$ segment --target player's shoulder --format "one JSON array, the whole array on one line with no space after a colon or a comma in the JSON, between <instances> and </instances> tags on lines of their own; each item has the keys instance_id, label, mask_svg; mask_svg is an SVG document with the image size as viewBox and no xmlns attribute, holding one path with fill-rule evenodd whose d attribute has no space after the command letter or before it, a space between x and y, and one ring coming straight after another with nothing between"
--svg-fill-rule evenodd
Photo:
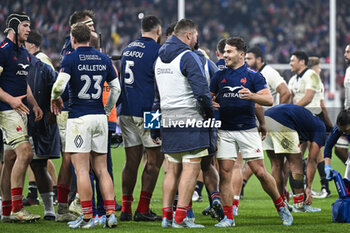
<instances>
[{"instance_id":1,"label":"player's shoulder","mask_svg":"<svg viewBox=\"0 0 350 233\"><path fill-rule=\"evenodd\" d=\"M245 69L246 69L246 71L250 74L255 75L259 73L258 70L256 70L251 67L247 65Z\"/></svg>"},{"instance_id":2,"label":"player's shoulder","mask_svg":"<svg viewBox=\"0 0 350 233\"><path fill-rule=\"evenodd\" d=\"M6 40L5 40L1 42L0 45L0 51L4 51L9 49L10 47L10 43Z\"/></svg>"}]
</instances>

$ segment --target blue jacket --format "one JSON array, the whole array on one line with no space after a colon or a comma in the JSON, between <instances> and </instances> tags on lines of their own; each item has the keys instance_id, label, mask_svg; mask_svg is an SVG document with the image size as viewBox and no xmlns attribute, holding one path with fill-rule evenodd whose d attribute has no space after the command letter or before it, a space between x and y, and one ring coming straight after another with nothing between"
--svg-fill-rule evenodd
<instances>
[{"instance_id":1,"label":"blue jacket","mask_svg":"<svg viewBox=\"0 0 350 233\"><path fill-rule=\"evenodd\" d=\"M34 56L30 54L30 65L28 77L28 83L32 91L33 95L42 111L43 111L43 117L40 121L36 122L34 121L35 117L33 112L31 111L28 118L28 131L30 136L32 136L36 155L40 157L60 158L60 138L59 134L58 127L55 120L55 116L51 113L50 108L51 90L53 85L56 80L57 74L53 71L51 67L46 64L42 62Z\"/></svg>"},{"instance_id":2,"label":"blue jacket","mask_svg":"<svg viewBox=\"0 0 350 233\"><path fill-rule=\"evenodd\" d=\"M197 100L200 111L204 119L213 118L213 108L207 80L206 80L203 68L204 64L196 54L192 52L188 52L183 55L180 62L180 69L183 75L186 76L191 87L195 98ZM171 127L169 128L161 128L162 146L162 151L165 153L172 153L183 152L201 148L209 148L211 144L212 129L204 128L175 128ZM178 39L176 36L171 36L159 50L159 56L163 63L169 63L175 59L179 54L187 50L191 50L191 48ZM153 108L154 112L160 108L160 102L158 90L156 89L155 99ZM153 130L152 137L156 136L155 135Z\"/></svg>"}]
</instances>

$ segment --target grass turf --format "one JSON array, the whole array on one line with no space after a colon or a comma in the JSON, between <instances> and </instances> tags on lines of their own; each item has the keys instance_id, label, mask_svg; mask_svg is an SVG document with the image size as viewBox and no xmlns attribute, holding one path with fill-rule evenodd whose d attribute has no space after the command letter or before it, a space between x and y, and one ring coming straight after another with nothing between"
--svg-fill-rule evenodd
<instances>
[{"instance_id":1,"label":"grass turf","mask_svg":"<svg viewBox=\"0 0 350 233\"><path fill-rule=\"evenodd\" d=\"M329 184L333 195L329 198L323 199L314 199L313 207L323 208L320 213L293 213L294 221L293 225L288 227L283 226L270 198L262 189L257 179L253 176L246 186L244 199L240 201L239 216L235 217L236 226L233 228L219 229L213 226L217 221L201 214L202 210L207 207L207 196L204 188L203 193L203 202L197 202L193 203L193 207L196 218L196 222L207 226L203 229L185 229L182 231L196 232L213 231L228 232L226 231L243 232L318 232L349 232L350 227L349 224L332 223L332 214L331 205L338 197L333 181ZM0 232L14 232L18 233L25 232L77 232L83 231L94 232L109 232L113 231L132 232L167 232L174 231L178 232L180 230L169 228L161 228L160 222L118 222L118 227L114 229L104 229L100 226L88 230L80 229L70 230L66 223L59 223L52 221L45 221L41 219L39 222L27 224L23 223L16 224L12 223L0 223ZM115 191L117 196L117 200L121 205L121 173L125 158L123 148L112 149L113 168L115 183ZM161 171L153 196L150 208L160 216L162 212L162 181L165 174ZM136 185L134 193L133 211L136 210L140 192L140 178L142 169L139 169L139 178ZM335 155L332 162L332 167L343 174L345 167ZM26 208L32 212L43 216L44 211L42 201L40 206L34 206ZM316 172L313 189L320 191L320 185L318 172ZM60 165L60 160L53 160L58 170ZM270 163L266 157L266 166L270 171ZM28 192L26 184L24 193ZM120 212L117 212L118 217Z\"/></svg>"}]
</instances>

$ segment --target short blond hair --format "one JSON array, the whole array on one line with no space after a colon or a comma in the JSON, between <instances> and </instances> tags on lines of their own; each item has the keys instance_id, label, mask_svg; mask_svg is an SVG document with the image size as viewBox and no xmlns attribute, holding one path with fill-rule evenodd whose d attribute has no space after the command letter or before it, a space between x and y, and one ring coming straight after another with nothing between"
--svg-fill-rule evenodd
<instances>
[{"instance_id":1,"label":"short blond hair","mask_svg":"<svg viewBox=\"0 0 350 233\"><path fill-rule=\"evenodd\" d=\"M307 65L308 68L311 68L315 66L320 64L320 59L317 57L309 57L309 59Z\"/></svg>"}]
</instances>

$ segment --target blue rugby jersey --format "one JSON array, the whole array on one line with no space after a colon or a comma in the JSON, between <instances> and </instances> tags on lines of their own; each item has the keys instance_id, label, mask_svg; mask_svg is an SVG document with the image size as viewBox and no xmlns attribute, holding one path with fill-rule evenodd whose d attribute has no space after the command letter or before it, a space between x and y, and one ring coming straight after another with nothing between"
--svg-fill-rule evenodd
<instances>
[{"instance_id":1,"label":"blue rugby jersey","mask_svg":"<svg viewBox=\"0 0 350 233\"><path fill-rule=\"evenodd\" d=\"M0 44L0 66L3 67L3 71L0 77L0 86L3 90L9 94L14 97L21 96L27 94L27 80L29 69L30 63L29 54L24 47L20 46L17 53L17 45L7 38ZM4 102L0 102L0 111L12 110L11 106ZM26 99L24 97L23 102L26 103Z\"/></svg>"},{"instance_id":2,"label":"blue rugby jersey","mask_svg":"<svg viewBox=\"0 0 350 233\"><path fill-rule=\"evenodd\" d=\"M225 61L224 59L221 59L219 60L215 63L219 70L222 70L226 68Z\"/></svg>"},{"instance_id":3,"label":"blue rugby jersey","mask_svg":"<svg viewBox=\"0 0 350 233\"><path fill-rule=\"evenodd\" d=\"M161 46L151 38L141 37L139 39L129 44L124 50L122 54L121 67L121 104L120 115L136 116L143 117L143 111L151 111L154 98L154 63L158 56L158 51Z\"/></svg>"},{"instance_id":4,"label":"blue rugby jersey","mask_svg":"<svg viewBox=\"0 0 350 233\"><path fill-rule=\"evenodd\" d=\"M287 104L281 104L272 107L265 112L265 116L269 116L281 124L285 126L298 132L300 140L307 141L316 142L320 147L324 145L326 137L326 131L324 123L317 117L310 112L310 111L303 107L297 105Z\"/></svg>"},{"instance_id":5,"label":"blue rugby jersey","mask_svg":"<svg viewBox=\"0 0 350 233\"><path fill-rule=\"evenodd\" d=\"M239 96L238 91L242 89L241 86L246 88L255 93L263 89L268 88L264 77L258 72L250 68L246 63L237 69L227 68L217 72L211 80L210 90L216 97L216 102L220 104L219 113L222 124L220 129L227 130L244 130L256 127L255 112L255 102L248 100L241 99Z\"/></svg>"},{"instance_id":6,"label":"blue rugby jersey","mask_svg":"<svg viewBox=\"0 0 350 233\"><path fill-rule=\"evenodd\" d=\"M70 75L71 77L69 81L70 89L70 105L69 118L74 118L89 114L105 114L104 107L102 100L102 93L105 81L109 82L118 77L110 59L104 54L91 47L78 47L76 50L65 56L61 64L61 71Z\"/></svg>"}]
</instances>

